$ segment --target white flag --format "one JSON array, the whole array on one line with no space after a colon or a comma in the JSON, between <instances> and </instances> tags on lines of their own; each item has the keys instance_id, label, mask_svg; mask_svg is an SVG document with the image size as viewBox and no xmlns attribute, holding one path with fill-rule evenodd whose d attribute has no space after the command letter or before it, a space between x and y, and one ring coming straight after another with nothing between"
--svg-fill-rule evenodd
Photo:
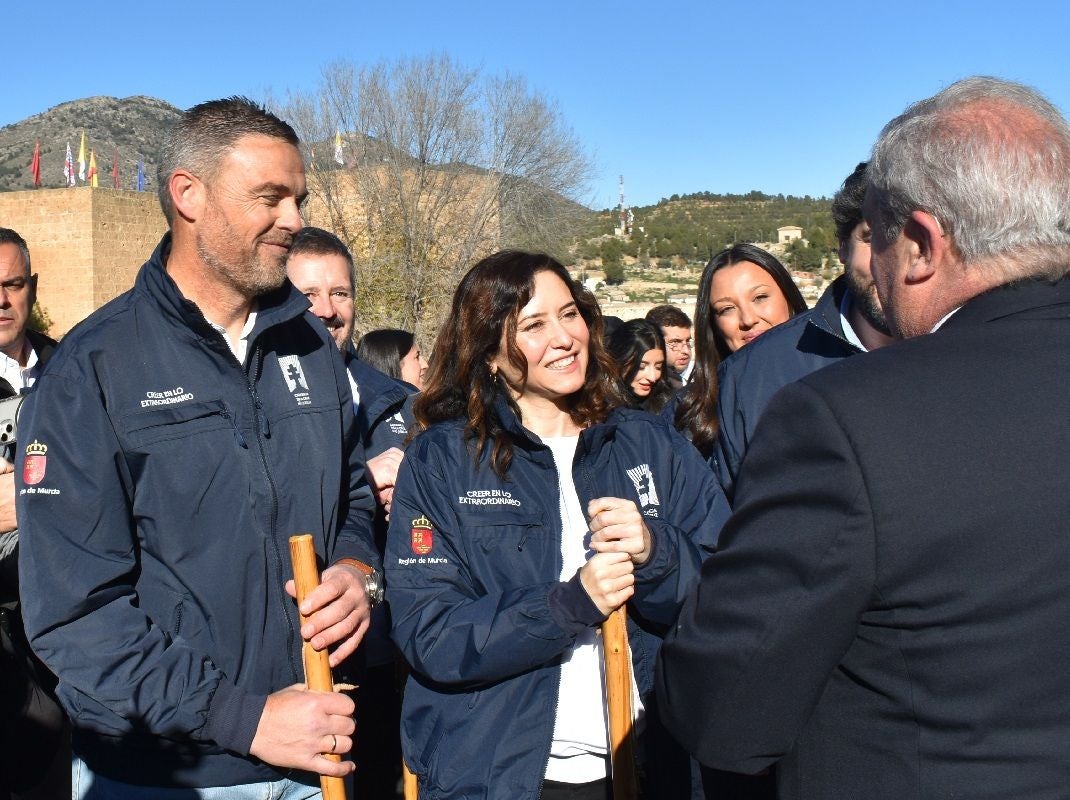
<instances>
[{"instance_id":1,"label":"white flag","mask_svg":"<svg viewBox=\"0 0 1070 800\"><path fill-rule=\"evenodd\" d=\"M341 136L340 131L336 129L336 134L334 156L334 160L340 165L344 165L343 147L344 143Z\"/></svg>"},{"instance_id":2,"label":"white flag","mask_svg":"<svg viewBox=\"0 0 1070 800\"><path fill-rule=\"evenodd\" d=\"M74 186L76 182L72 151L69 140L66 147L66 152L63 170L63 174L65 179L65 185L68 187Z\"/></svg>"}]
</instances>

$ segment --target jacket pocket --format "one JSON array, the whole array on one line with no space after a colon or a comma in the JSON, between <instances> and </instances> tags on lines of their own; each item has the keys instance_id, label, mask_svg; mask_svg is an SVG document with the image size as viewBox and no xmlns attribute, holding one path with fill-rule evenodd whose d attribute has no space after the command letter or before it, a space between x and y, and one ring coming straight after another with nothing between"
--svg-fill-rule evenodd
<instances>
[{"instance_id":1,"label":"jacket pocket","mask_svg":"<svg viewBox=\"0 0 1070 800\"><path fill-rule=\"evenodd\" d=\"M192 402L159 408L153 408L132 413L119 420L121 433L132 449L136 450L163 441L232 426L238 437L240 433L225 402L220 399Z\"/></svg>"},{"instance_id":2,"label":"jacket pocket","mask_svg":"<svg viewBox=\"0 0 1070 800\"><path fill-rule=\"evenodd\" d=\"M557 532L549 527L543 519L529 513L524 515L485 515L478 513L460 515L459 521L466 542L469 559L468 567L485 591L502 591L513 587L538 584L557 580L560 547Z\"/></svg>"}]
</instances>

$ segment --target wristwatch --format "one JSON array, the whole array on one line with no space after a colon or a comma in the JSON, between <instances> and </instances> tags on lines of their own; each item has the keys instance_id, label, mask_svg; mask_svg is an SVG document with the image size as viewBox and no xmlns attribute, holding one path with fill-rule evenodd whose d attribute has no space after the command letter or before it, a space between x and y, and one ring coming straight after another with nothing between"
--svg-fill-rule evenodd
<instances>
[{"instance_id":1,"label":"wristwatch","mask_svg":"<svg viewBox=\"0 0 1070 800\"><path fill-rule=\"evenodd\" d=\"M336 563L346 565L356 568L362 575L364 579L364 586L371 608L376 608L384 599L384 590L381 572L360 560L349 558L343 558Z\"/></svg>"}]
</instances>

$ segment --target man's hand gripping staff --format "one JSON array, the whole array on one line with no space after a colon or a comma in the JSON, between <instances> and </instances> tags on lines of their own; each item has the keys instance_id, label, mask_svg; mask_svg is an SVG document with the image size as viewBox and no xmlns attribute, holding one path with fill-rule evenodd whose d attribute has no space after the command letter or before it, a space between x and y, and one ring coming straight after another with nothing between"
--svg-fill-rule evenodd
<instances>
[{"instance_id":1,"label":"man's hand gripping staff","mask_svg":"<svg viewBox=\"0 0 1070 800\"><path fill-rule=\"evenodd\" d=\"M335 693L328 654L325 648L315 649L311 640L304 639L302 652L308 692L298 685L270 696L254 741L252 753L272 763L287 765L257 751L259 746L266 748L276 744L282 749L287 743L270 741L268 736L261 737L261 729L271 713L276 711L281 715L287 712L282 706L272 707L272 700L285 698L291 706L321 703L324 707L308 718L319 721L321 730L309 730L307 737L312 748L309 764L293 764L319 773L323 800L345 800L346 795L342 777L350 771L352 765L341 763L341 754L351 749L354 726L352 718L354 707L351 698ZM294 586L299 609L304 605L306 599L321 582L311 535L304 534L290 537L291 558L294 574ZM308 615L301 612L302 628L308 623ZM295 739L298 734L295 730L290 737Z\"/></svg>"}]
</instances>

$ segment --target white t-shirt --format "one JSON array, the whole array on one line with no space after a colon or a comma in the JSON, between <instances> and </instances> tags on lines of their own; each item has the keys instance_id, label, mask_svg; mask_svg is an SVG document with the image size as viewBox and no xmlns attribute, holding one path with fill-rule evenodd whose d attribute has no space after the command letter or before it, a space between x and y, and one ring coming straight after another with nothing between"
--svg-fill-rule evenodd
<instances>
[{"instance_id":1,"label":"white t-shirt","mask_svg":"<svg viewBox=\"0 0 1070 800\"><path fill-rule=\"evenodd\" d=\"M603 656L600 638L595 628L589 628L578 636L574 645L564 656L561 668L560 687L550 756L545 775L548 780L571 783L583 783L607 778L607 728ZM561 538L562 560L561 581L570 580L591 554L587 549L588 524L573 482L572 466L579 436L542 438L552 452L559 477L562 530Z\"/></svg>"}]
</instances>

